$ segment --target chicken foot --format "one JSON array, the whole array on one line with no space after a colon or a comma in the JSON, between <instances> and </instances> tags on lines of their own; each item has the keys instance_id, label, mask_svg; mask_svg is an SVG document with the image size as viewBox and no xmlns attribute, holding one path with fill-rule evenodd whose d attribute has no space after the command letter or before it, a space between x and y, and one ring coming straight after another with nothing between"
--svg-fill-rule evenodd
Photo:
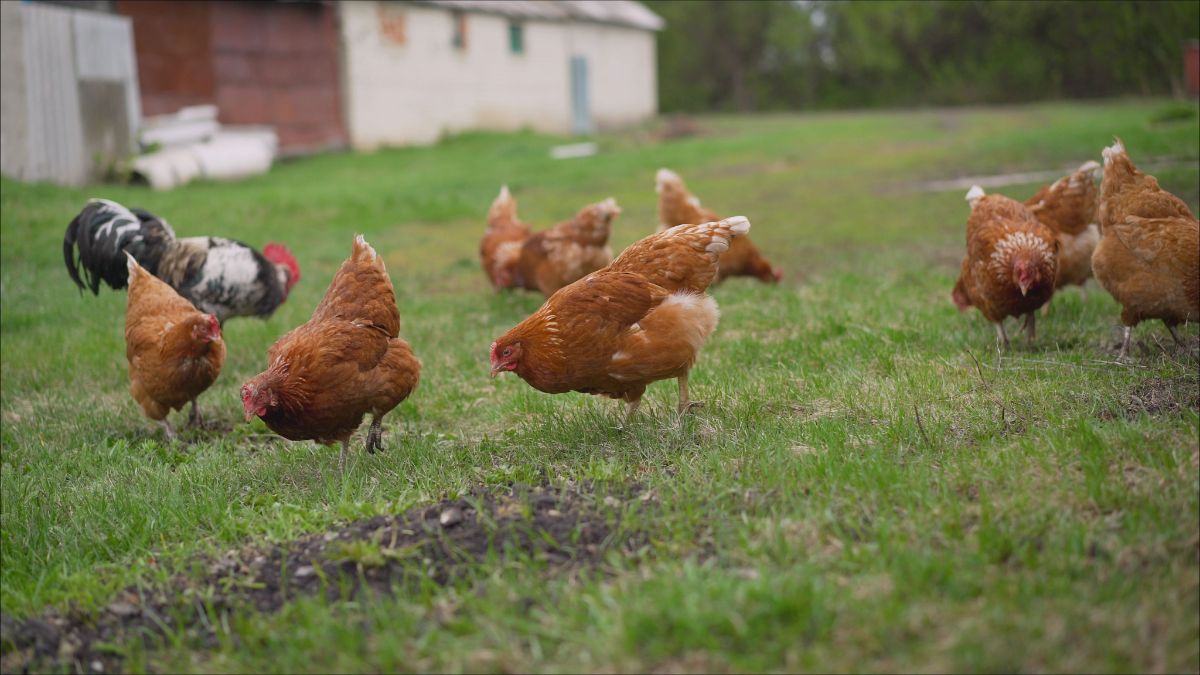
<instances>
[{"instance_id":1,"label":"chicken foot","mask_svg":"<svg viewBox=\"0 0 1200 675\"><path fill-rule=\"evenodd\" d=\"M381 419L380 415L373 415L366 441L365 448L367 452L373 454L377 451L383 450L382 440Z\"/></svg>"},{"instance_id":2,"label":"chicken foot","mask_svg":"<svg viewBox=\"0 0 1200 675\"><path fill-rule=\"evenodd\" d=\"M165 418L159 421L159 423L161 426L167 439L171 441L177 441L177 435L171 427Z\"/></svg>"},{"instance_id":3,"label":"chicken foot","mask_svg":"<svg viewBox=\"0 0 1200 675\"><path fill-rule=\"evenodd\" d=\"M704 405L703 401L690 401L688 390L688 374L687 373L677 378L679 390L678 414L682 415Z\"/></svg>"},{"instance_id":4,"label":"chicken foot","mask_svg":"<svg viewBox=\"0 0 1200 675\"><path fill-rule=\"evenodd\" d=\"M641 400L640 398L627 402L626 411L621 424L618 430L623 431L627 428L633 416L640 406Z\"/></svg>"},{"instance_id":5,"label":"chicken foot","mask_svg":"<svg viewBox=\"0 0 1200 675\"><path fill-rule=\"evenodd\" d=\"M189 420L189 426L198 427L203 425L203 418L199 411L198 406L197 399L192 399Z\"/></svg>"},{"instance_id":6,"label":"chicken foot","mask_svg":"<svg viewBox=\"0 0 1200 675\"><path fill-rule=\"evenodd\" d=\"M1128 354L1131 341L1132 327L1130 326L1125 326L1123 330L1123 339L1121 348L1117 359L1124 359Z\"/></svg>"},{"instance_id":7,"label":"chicken foot","mask_svg":"<svg viewBox=\"0 0 1200 675\"><path fill-rule=\"evenodd\" d=\"M1029 343L1031 344L1035 341L1036 327L1035 328L1036 321L1036 312L1030 312L1025 315L1024 328L1026 330Z\"/></svg>"},{"instance_id":8,"label":"chicken foot","mask_svg":"<svg viewBox=\"0 0 1200 675\"><path fill-rule=\"evenodd\" d=\"M1009 346L1009 340L1003 325L1003 320L995 323L996 331L997 333L998 347L1006 350Z\"/></svg>"},{"instance_id":9,"label":"chicken foot","mask_svg":"<svg viewBox=\"0 0 1200 675\"><path fill-rule=\"evenodd\" d=\"M1184 341L1178 333L1175 325L1164 323L1179 349L1187 350L1187 347Z\"/></svg>"}]
</instances>

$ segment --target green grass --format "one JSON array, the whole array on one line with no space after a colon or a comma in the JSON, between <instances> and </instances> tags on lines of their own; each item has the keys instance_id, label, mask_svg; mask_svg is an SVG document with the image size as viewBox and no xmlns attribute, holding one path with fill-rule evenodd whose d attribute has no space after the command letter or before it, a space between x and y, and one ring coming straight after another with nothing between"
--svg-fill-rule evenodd
<instances>
[{"instance_id":1,"label":"green grass","mask_svg":"<svg viewBox=\"0 0 1200 675\"><path fill-rule=\"evenodd\" d=\"M185 640L167 649L130 652L129 669L218 671L437 670L1044 670L1155 671L1200 669L1200 500L1195 359L1156 346L1170 342L1160 323L1145 324L1135 334L1148 348L1127 364L1114 363L1118 305L1092 281L1086 298L1072 288L1055 299L1035 344L996 354L993 329L976 313L958 315L948 297L961 254L967 208L961 191L927 194L915 186L941 177L1077 166L1120 135L1134 157L1200 158L1198 117L1163 116L1165 103L1130 101L933 111L702 118L703 136L659 144L646 129L602 137L596 158L554 161L546 150L562 140L528 134L460 136L432 148L324 156L281 164L264 176L233 184L195 184L166 194L117 185L73 189L2 182L2 467L0 600L7 615L32 617L50 605L103 606L126 584L156 584L194 559L262 539L282 541L360 517L400 511L477 485L549 479L643 484L660 497L661 509L636 517L650 544L637 563L612 557L603 572L553 573L514 561L487 563L475 579L370 603L295 602L276 615L239 614L230 629L240 638L209 650ZM737 279L714 290L723 317L692 375L692 396L708 403L694 419L675 424L673 382L651 386L643 415L624 436L614 431L619 404L582 395L544 396L515 377L487 378L488 343L541 304L533 294L492 294L477 266L477 244L487 206L502 182L514 189L524 218L543 227L611 194L625 209L613 227L614 250L655 230L653 171L662 165L678 170L709 207L751 217L754 239L788 275L780 288ZM124 293L80 296L66 277L60 256L62 230L87 197L101 195L163 215L180 235L211 234L288 243L299 257L304 279L272 319L230 321L225 372L200 402L230 433L191 433L186 453L166 445L129 398L123 346ZM425 365L421 387L386 420L386 453L354 453L343 481L336 476L336 450L307 443L266 443L264 425L242 423L238 386L264 367L267 346L308 317L359 231L383 254L396 287L404 333ZM1161 183L1197 206L1200 178L1195 164L1157 173ZM1183 409L1138 412L1154 383ZM1036 185L996 190L1024 199Z\"/></svg>"}]
</instances>

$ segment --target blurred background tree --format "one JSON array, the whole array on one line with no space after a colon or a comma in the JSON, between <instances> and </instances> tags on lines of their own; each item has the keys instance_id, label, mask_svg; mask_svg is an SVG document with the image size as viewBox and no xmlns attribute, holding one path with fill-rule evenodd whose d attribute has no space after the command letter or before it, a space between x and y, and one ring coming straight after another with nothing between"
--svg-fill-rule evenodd
<instances>
[{"instance_id":1,"label":"blurred background tree","mask_svg":"<svg viewBox=\"0 0 1200 675\"><path fill-rule=\"evenodd\" d=\"M771 0L754 2L649 0L646 4L666 19L668 28L659 37L660 104L663 111L752 110L1019 102L1044 99L1179 94L1183 91L1183 46L1200 32L1200 2L1119 1L1109 2L999 0L995 1L844 2Z\"/></svg>"}]
</instances>

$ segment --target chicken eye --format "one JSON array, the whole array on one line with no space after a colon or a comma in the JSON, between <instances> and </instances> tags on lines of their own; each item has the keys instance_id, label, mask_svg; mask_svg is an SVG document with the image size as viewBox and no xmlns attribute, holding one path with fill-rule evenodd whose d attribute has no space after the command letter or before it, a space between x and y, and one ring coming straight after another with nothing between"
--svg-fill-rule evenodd
<instances>
[{"instance_id":1,"label":"chicken eye","mask_svg":"<svg viewBox=\"0 0 1200 675\"><path fill-rule=\"evenodd\" d=\"M502 353L502 356L506 356L504 357L510 356L512 351L511 347L506 347Z\"/></svg>"}]
</instances>

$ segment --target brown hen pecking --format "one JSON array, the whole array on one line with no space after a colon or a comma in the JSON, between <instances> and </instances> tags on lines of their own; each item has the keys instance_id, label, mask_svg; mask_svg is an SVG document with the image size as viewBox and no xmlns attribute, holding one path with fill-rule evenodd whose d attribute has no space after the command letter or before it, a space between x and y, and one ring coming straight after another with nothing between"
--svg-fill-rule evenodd
<instances>
[{"instance_id":1,"label":"brown hen pecking","mask_svg":"<svg viewBox=\"0 0 1200 675\"><path fill-rule=\"evenodd\" d=\"M648 384L658 380L676 378L679 385L679 410L683 412L695 405L688 397L688 374L705 342L718 323L718 305L704 292L716 275L718 256L727 250L731 240L748 232L751 224L744 217L736 217L717 222L678 226L636 242L606 268L577 281L553 294L538 311L492 343L490 353L492 375L511 370L535 388L546 393L583 392L627 401L626 422L636 410Z\"/></svg>"},{"instance_id":2,"label":"brown hen pecking","mask_svg":"<svg viewBox=\"0 0 1200 675\"><path fill-rule=\"evenodd\" d=\"M1200 320L1200 226L1184 201L1159 187L1156 179L1139 171L1129 158L1119 138L1111 147L1104 149L1104 173L1101 186L1100 221L1102 236L1093 256L1092 263L1096 279L1122 306L1121 318L1124 334L1120 353L1123 358L1128 352L1133 327L1143 320L1158 319L1164 322L1177 344L1184 345L1175 327L1180 323Z\"/></svg>"},{"instance_id":3,"label":"brown hen pecking","mask_svg":"<svg viewBox=\"0 0 1200 675\"><path fill-rule=\"evenodd\" d=\"M369 453L381 448L381 418L404 400L417 388L421 366L407 342L399 338L400 320L393 287L382 260L360 234L354 240L351 257L343 263L309 321L286 334L269 349L269 368L246 382L240 390L247 421L258 415L274 432L290 440L314 440L323 444L342 443L338 469L344 471L349 439L368 412L373 416L365 447Z\"/></svg>"}]
</instances>

